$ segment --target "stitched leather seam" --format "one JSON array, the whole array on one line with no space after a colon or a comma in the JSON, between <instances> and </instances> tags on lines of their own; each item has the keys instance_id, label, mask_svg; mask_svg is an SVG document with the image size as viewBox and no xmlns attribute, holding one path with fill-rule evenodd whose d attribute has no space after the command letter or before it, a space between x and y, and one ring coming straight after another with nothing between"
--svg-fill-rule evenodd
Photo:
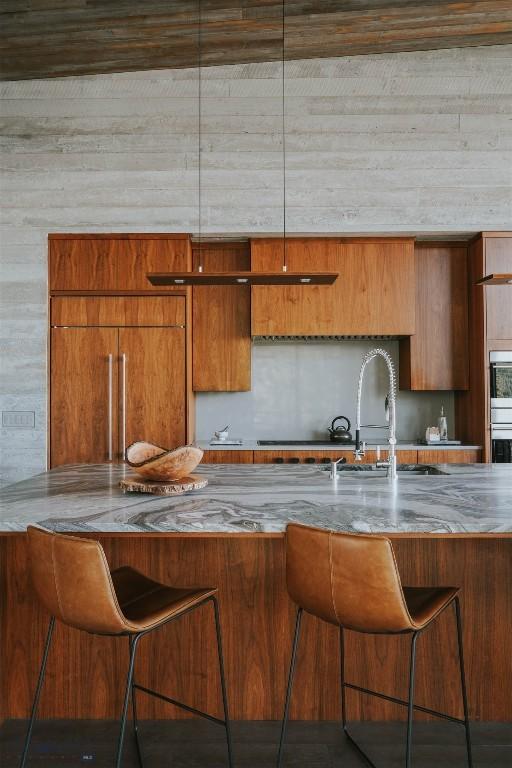
<instances>
[{"instance_id":1,"label":"stitched leather seam","mask_svg":"<svg viewBox=\"0 0 512 768\"><path fill-rule=\"evenodd\" d=\"M329 554L330 577L331 599L333 611L335 616L338 623L340 623L336 606L334 598L333 569L332 552L332 532L329 532L328 536Z\"/></svg>"},{"instance_id":2,"label":"stitched leather seam","mask_svg":"<svg viewBox=\"0 0 512 768\"><path fill-rule=\"evenodd\" d=\"M395 555L394 549L390 540L386 539L389 549L390 547L394 568L395 576L397 580L398 585L402 603L402 607L406 616L410 623L411 628L415 628L416 625L411 616L406 602L402 584Z\"/></svg>"},{"instance_id":3,"label":"stitched leather seam","mask_svg":"<svg viewBox=\"0 0 512 768\"><path fill-rule=\"evenodd\" d=\"M103 548L99 542L95 541L95 543L99 550L101 559L102 559L105 568L107 579L113 602L115 608L118 614L118 618L127 628L129 624L120 607L118 602L117 595L114 588L110 571Z\"/></svg>"}]
</instances>

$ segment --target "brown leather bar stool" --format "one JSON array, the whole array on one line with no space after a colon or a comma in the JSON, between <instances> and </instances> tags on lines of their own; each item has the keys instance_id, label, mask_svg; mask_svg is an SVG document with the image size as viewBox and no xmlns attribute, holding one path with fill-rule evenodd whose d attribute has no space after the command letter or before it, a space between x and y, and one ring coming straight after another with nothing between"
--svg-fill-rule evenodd
<instances>
[{"instance_id":1,"label":"brown leather bar stool","mask_svg":"<svg viewBox=\"0 0 512 768\"><path fill-rule=\"evenodd\" d=\"M302 615L304 611L339 627L340 634L341 686L341 707L344 732L359 754L374 768L374 764L349 733L347 727L345 689L349 688L405 706L408 710L406 750L406 767L411 767L413 710L421 711L465 726L468 766L472 768L471 744L464 667L460 608L457 587L402 587L391 542L386 537L339 533L290 523L286 535L286 572L288 593L298 607L277 764L280 768L295 667ZM452 603L455 610L464 719L460 719L425 707L414 704L416 644L419 635ZM406 701L346 682L344 674L344 629L373 634L411 634L409 693Z\"/></svg>"},{"instance_id":2,"label":"brown leather bar stool","mask_svg":"<svg viewBox=\"0 0 512 768\"><path fill-rule=\"evenodd\" d=\"M131 567L122 567L110 572L103 549L97 541L49 532L37 527L28 527L30 561L33 581L40 600L51 615L32 711L19 768L25 766L44 678L53 631L56 619L67 625L92 634L111 636L125 636L129 638L130 654L115 766L120 768L129 701L132 697L133 719L139 763L142 767L142 755L139 740L135 692L139 690L221 725L226 728L229 766L233 768L231 738L224 670L219 612L215 588L177 588L154 581ZM134 677L134 667L138 643L142 637L208 602L213 603L224 714L224 719L220 719L136 683Z\"/></svg>"}]
</instances>

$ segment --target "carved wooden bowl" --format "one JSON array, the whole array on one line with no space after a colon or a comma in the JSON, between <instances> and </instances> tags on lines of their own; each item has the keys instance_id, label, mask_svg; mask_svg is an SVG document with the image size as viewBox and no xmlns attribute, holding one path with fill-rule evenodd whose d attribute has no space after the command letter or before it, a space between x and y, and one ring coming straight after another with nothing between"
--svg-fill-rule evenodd
<instances>
[{"instance_id":1,"label":"carved wooden bowl","mask_svg":"<svg viewBox=\"0 0 512 768\"><path fill-rule=\"evenodd\" d=\"M203 456L203 450L193 446L185 446L170 450L142 441L131 444L126 450L126 463L134 469L137 475L157 481L173 481L189 476L200 462Z\"/></svg>"}]
</instances>

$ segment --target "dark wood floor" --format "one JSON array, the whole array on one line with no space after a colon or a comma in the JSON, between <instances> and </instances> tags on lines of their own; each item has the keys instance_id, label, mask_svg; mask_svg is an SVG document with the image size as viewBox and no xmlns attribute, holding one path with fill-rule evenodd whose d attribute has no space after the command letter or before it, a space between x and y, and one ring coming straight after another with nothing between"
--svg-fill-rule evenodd
<instances>
[{"instance_id":1,"label":"dark wood floor","mask_svg":"<svg viewBox=\"0 0 512 768\"><path fill-rule=\"evenodd\" d=\"M94 721L41 721L36 728L29 764L33 768L70 768L89 766L96 768L111 768L117 735L117 723ZM149 721L141 724L144 757L147 768L226 768L227 762L223 728L199 721ZM338 723L291 722L283 768L361 768L365 765L342 736ZM414 768L466 768L463 729L457 725L420 723L415 724L414 751ZM274 722L238 722L233 724L235 768L270 768L274 766L280 725ZM354 724L353 730L374 760L383 768L403 768L404 725L391 723ZM474 768L510 768L512 764L512 724L480 724L473 725ZM4 768L16 768L20 750L26 725L24 721L7 721L0 729L0 765ZM138 768L132 732L128 729L123 768Z\"/></svg>"}]
</instances>

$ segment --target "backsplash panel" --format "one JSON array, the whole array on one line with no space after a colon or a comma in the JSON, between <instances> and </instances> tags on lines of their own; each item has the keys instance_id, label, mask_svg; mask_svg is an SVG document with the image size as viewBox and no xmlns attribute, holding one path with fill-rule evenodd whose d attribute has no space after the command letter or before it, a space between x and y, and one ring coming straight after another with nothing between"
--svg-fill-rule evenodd
<instances>
[{"instance_id":1,"label":"backsplash panel","mask_svg":"<svg viewBox=\"0 0 512 768\"><path fill-rule=\"evenodd\" d=\"M398 341L392 340L354 340L337 342L315 342L263 343L253 344L252 351L253 380L252 391L240 393L197 393L196 402L197 438L203 440L210 438L214 430L230 423L230 436L248 439L321 439L328 436L327 429L335 415L348 416L354 430L358 374L364 353L376 345L389 351L398 369ZM424 435L427 426L436 425L440 409L443 404L447 416L450 437L454 437L454 397L452 392L417 392L399 391L397 403L397 436L399 440L415 440ZM387 370L383 360L377 359L367 366L363 390L362 423L384 424L384 401L388 388ZM387 437L387 430L364 430L364 437Z\"/></svg>"}]
</instances>

